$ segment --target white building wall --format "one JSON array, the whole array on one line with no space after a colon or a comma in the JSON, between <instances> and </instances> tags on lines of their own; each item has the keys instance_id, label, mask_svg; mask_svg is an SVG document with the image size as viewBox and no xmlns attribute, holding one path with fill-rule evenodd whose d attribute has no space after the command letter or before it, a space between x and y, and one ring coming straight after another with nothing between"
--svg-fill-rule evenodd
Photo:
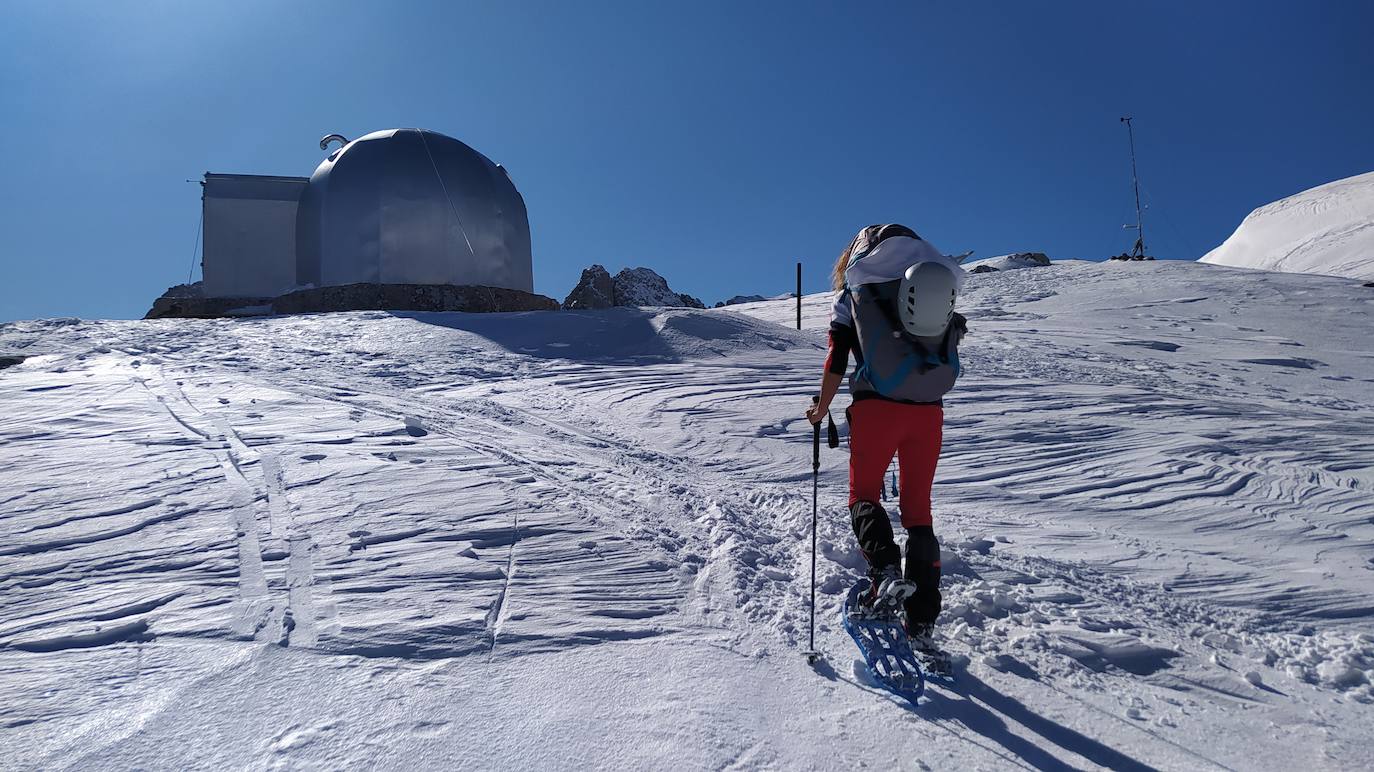
<instances>
[{"instance_id":1,"label":"white building wall","mask_svg":"<svg viewBox=\"0 0 1374 772\"><path fill-rule=\"evenodd\" d=\"M203 275L205 296L210 297L275 297L296 286L296 217L298 200L308 180L304 178L207 174L204 186Z\"/></svg>"}]
</instances>

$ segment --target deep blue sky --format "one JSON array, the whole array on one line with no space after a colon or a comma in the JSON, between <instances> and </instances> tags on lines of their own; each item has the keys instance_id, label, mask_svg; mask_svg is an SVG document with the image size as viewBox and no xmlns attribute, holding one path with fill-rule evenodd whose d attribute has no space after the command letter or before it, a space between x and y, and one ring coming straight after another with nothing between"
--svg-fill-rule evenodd
<instances>
[{"instance_id":1,"label":"deep blue sky","mask_svg":"<svg viewBox=\"0 0 1374 772\"><path fill-rule=\"evenodd\" d=\"M733 294L786 292L798 259L806 263L808 292L823 289L830 264L858 227L873 222L904 221L947 252L1042 250L1057 258L1101 258L1129 247L1132 204L1123 114L1134 114L1151 250L1161 257L1195 259L1223 240L1252 208L1323 182L1374 170L1374 2L905 2L888 4L784 2L601 3L447 2L19 2L6 2L0 29L0 108L6 136L0 217L0 320L49 316L138 317L166 286L187 279L199 211L199 177L204 171L308 175L319 161L318 138L402 126L429 127L463 140L509 168L531 212L537 291L562 299L586 265L647 265L709 303Z\"/></svg>"}]
</instances>

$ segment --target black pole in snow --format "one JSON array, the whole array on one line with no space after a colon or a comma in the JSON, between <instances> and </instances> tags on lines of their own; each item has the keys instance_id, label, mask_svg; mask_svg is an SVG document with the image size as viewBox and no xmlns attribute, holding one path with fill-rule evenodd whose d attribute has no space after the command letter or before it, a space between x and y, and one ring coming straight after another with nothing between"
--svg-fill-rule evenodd
<instances>
[{"instance_id":1,"label":"black pole in snow","mask_svg":"<svg viewBox=\"0 0 1374 772\"><path fill-rule=\"evenodd\" d=\"M1132 117L1128 116L1120 118L1121 122L1126 124L1128 129L1128 139L1130 148L1132 171L1132 176L1137 218L1136 228L1137 232L1137 242L1132 251L1133 255L1144 256L1146 252L1143 239L1143 220L1139 192L1138 176L1133 138Z\"/></svg>"},{"instance_id":2,"label":"black pole in snow","mask_svg":"<svg viewBox=\"0 0 1374 772\"><path fill-rule=\"evenodd\" d=\"M796 276L797 280L796 295L796 325L798 330L801 330L802 324L802 263L798 262L796 266Z\"/></svg>"}]
</instances>

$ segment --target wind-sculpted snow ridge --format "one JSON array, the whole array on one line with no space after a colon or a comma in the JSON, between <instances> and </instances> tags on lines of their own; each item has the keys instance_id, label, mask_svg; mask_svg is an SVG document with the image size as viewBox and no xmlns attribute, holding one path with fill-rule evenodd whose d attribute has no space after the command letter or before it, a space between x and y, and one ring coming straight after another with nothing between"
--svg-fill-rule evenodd
<instances>
[{"instance_id":1,"label":"wind-sculpted snow ridge","mask_svg":"<svg viewBox=\"0 0 1374 772\"><path fill-rule=\"evenodd\" d=\"M485 315L369 312L244 320L136 322L39 321L0 325L0 350L24 359L0 378L0 739L7 768L366 767L850 768L855 767L1349 768L1364 765L1373 703L1374 425L1367 409L1374 355L1368 339L1374 296L1339 279L1160 264L1069 264L971 277L959 308L971 318L962 379L946 405L945 449L934 494L946 576L945 640L965 670L910 711L864 680L836 614L864 562L847 531L844 454L825 451L820 483L818 670L805 667L811 506L810 430L801 414L819 378L829 297L805 297L799 333L792 299L710 310L644 309Z\"/></svg>"},{"instance_id":2,"label":"wind-sculpted snow ridge","mask_svg":"<svg viewBox=\"0 0 1374 772\"><path fill-rule=\"evenodd\" d=\"M1201 258L1201 262L1265 270L1322 274L1361 279L1374 279L1374 171L1319 186L1255 209L1225 242Z\"/></svg>"}]
</instances>

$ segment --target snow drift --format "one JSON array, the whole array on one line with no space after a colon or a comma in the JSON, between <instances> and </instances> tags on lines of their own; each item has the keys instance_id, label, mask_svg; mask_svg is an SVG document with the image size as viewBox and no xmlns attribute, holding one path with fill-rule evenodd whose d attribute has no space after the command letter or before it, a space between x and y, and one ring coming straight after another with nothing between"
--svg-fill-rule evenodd
<instances>
[{"instance_id":1,"label":"snow drift","mask_svg":"<svg viewBox=\"0 0 1374 772\"><path fill-rule=\"evenodd\" d=\"M1205 263L1274 271L1321 274L1374 280L1374 171L1319 186L1256 209L1247 216L1230 238L1200 259Z\"/></svg>"}]
</instances>

